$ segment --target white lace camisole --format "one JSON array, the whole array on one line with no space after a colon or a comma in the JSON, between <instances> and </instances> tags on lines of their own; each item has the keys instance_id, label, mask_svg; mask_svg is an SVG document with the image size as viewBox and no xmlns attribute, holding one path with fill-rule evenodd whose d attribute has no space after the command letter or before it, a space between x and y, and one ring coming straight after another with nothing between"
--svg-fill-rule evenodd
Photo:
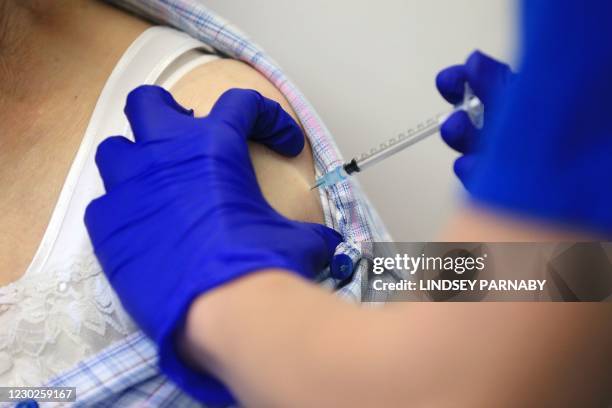
<instances>
[{"instance_id":1,"label":"white lace camisole","mask_svg":"<svg viewBox=\"0 0 612 408\"><path fill-rule=\"evenodd\" d=\"M105 138L112 135L131 136L128 123L121 109L130 90L142 84L157 84L169 89L186 73L198 66L218 58L210 47L177 30L165 27L153 27L141 34L122 56L103 88L42 240L25 274L15 282L0 288L0 386L32 386L39 385L113 343L137 330L123 309L107 281L94 255L83 221L84 211L89 202L105 192L94 161L96 147Z\"/></svg>"}]
</instances>

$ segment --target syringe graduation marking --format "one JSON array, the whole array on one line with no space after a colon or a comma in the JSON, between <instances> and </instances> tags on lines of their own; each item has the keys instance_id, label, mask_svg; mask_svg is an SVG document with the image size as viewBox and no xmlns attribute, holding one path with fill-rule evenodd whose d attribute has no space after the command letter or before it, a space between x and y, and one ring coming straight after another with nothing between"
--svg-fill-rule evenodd
<instances>
[{"instance_id":1,"label":"syringe graduation marking","mask_svg":"<svg viewBox=\"0 0 612 408\"><path fill-rule=\"evenodd\" d=\"M395 137L390 138L385 142L380 143L378 147L371 148L369 152L365 152L360 155L357 159L358 161L362 161L367 159L378 153L383 150L398 143L402 142L413 137L421 131L426 128L430 127L434 125L437 126L439 122L439 118L445 114L439 114L432 118L431 118L424 122L421 122L414 127L400 133Z\"/></svg>"},{"instance_id":2,"label":"syringe graduation marking","mask_svg":"<svg viewBox=\"0 0 612 408\"><path fill-rule=\"evenodd\" d=\"M439 114L423 122L419 123L416 127L400 133L395 137L391 138L348 162L328 171L317 179L313 188L332 185L344 180L351 174L361 171L395 154L420 141L438 132L441 122L449 115L460 110L467 112L473 124L478 128L482 128L483 122L484 107L479 99L475 96L466 82L463 101L459 104L448 114Z\"/></svg>"}]
</instances>

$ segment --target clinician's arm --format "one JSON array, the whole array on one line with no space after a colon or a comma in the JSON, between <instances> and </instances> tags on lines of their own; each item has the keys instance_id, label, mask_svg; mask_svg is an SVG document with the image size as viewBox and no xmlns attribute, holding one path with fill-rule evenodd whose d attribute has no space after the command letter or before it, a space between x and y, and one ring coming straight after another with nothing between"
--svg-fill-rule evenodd
<instances>
[{"instance_id":1,"label":"clinician's arm","mask_svg":"<svg viewBox=\"0 0 612 408\"><path fill-rule=\"evenodd\" d=\"M609 304L398 304L370 311L351 306L281 271L266 271L232 283L197 299L190 311L182 344L186 354L230 385L244 403L256 406L458 406L608 406L612 387L612 311ZM475 160L463 179L471 196L469 205L446 234L457 240L499 240L508 237L532 241L578 237L571 232L580 229L609 237L612 233L612 191L610 184L612 146L609 97L612 93L612 48L603 40L612 37L612 5L606 0L579 1L523 1L523 61L518 78L509 87L499 108L487 111L494 122L482 135L482 145L469 152Z\"/></svg>"},{"instance_id":2,"label":"clinician's arm","mask_svg":"<svg viewBox=\"0 0 612 408\"><path fill-rule=\"evenodd\" d=\"M458 303L449 304L413 303L387 305L383 308L370 309L351 305L283 271L272 270L241 279L197 299L190 310L181 344L187 358L222 379L246 406L284 407L341 406L509 407L524 406L554 407L605 406L604 401L609 401L612 381L612 308L605 304Z\"/></svg>"}]
</instances>

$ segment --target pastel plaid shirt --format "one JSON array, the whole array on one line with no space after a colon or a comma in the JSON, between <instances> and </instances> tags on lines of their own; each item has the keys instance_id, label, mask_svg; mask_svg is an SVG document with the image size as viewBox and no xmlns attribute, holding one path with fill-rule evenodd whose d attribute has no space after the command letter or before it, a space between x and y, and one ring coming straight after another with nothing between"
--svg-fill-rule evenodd
<instances>
[{"instance_id":1,"label":"pastel plaid shirt","mask_svg":"<svg viewBox=\"0 0 612 408\"><path fill-rule=\"evenodd\" d=\"M294 84L289 81L279 68L263 51L236 28L207 9L197 0L111 0L116 4L160 24L172 26L189 34L228 56L246 62L259 71L283 93L300 119L312 146L316 171L320 174L344 162L328 131L314 110ZM51 380L47 386L77 387L77 406L123 407L128 406L200 406L159 372L155 346L142 333L137 332L84 361L73 369ZM326 224L338 230L346 240L336 251L347 255L353 260L355 272L349 282L339 282L331 278L328 271L321 276L321 284L336 291L339 296L358 302L362 297L361 279L365 270L364 259L369 255L362 243L374 241L390 241L388 234L357 184L351 181L342 183L321 192ZM46 406L62 404L42 403Z\"/></svg>"}]
</instances>

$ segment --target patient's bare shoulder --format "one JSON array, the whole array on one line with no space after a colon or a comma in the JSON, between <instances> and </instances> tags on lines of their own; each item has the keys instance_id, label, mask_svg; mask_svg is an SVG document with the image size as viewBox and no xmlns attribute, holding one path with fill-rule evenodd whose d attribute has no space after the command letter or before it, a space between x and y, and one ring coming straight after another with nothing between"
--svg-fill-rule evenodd
<instances>
[{"instance_id":1,"label":"patient's bare shoulder","mask_svg":"<svg viewBox=\"0 0 612 408\"><path fill-rule=\"evenodd\" d=\"M285 158L260 145L253 143L249 147L259 183L266 198L277 211L290 218L305 221L323 223L323 217L318 192L309 190L314 180L314 170L311 147L309 143L297 158ZM232 88L244 88L255 89L267 97L278 101L297 121L297 117L280 91L262 75L253 68L242 62L230 59L221 59L210 62L195 69L182 78L171 90L178 102L187 107L194 108L197 116L204 116L208 113L219 96L226 90Z\"/></svg>"}]
</instances>

